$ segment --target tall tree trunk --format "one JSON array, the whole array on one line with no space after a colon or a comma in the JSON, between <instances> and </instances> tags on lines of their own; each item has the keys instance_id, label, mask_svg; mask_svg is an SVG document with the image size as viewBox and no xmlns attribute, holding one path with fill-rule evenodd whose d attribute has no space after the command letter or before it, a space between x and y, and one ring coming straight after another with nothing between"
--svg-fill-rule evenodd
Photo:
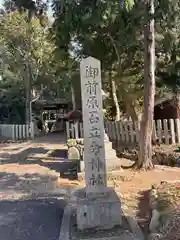
<instances>
[{"instance_id":1,"label":"tall tree trunk","mask_svg":"<svg viewBox=\"0 0 180 240\"><path fill-rule=\"evenodd\" d=\"M112 90L113 100L115 105L116 111L116 121L119 121L120 120L120 116L121 114L119 105L116 91L116 86L115 82L111 76L110 75L111 79Z\"/></svg>"},{"instance_id":2,"label":"tall tree trunk","mask_svg":"<svg viewBox=\"0 0 180 240\"><path fill-rule=\"evenodd\" d=\"M177 85L175 91L174 89L175 96L173 98L173 105L174 109L176 109L175 115L174 118L180 118L180 90L179 90Z\"/></svg>"},{"instance_id":3,"label":"tall tree trunk","mask_svg":"<svg viewBox=\"0 0 180 240\"><path fill-rule=\"evenodd\" d=\"M29 124L31 120L31 111L30 107L31 95L31 80L32 78L31 73L32 75L31 68L30 60L31 44L31 26L32 14L31 10L28 10L27 29L26 27L27 41L27 47L26 45L27 54L25 62L26 70L25 68L26 74L25 82L26 96L26 123Z\"/></svg>"},{"instance_id":4,"label":"tall tree trunk","mask_svg":"<svg viewBox=\"0 0 180 240\"><path fill-rule=\"evenodd\" d=\"M171 62L172 62L174 67L173 70L172 74L176 79L176 83L174 87L173 86L173 91L175 94L173 101L174 101L174 106L176 110L176 114L175 118L180 118L180 90L178 81L177 76L178 71L177 64L178 61L177 56L176 50L177 50L174 45L172 52L171 58Z\"/></svg>"},{"instance_id":5,"label":"tall tree trunk","mask_svg":"<svg viewBox=\"0 0 180 240\"><path fill-rule=\"evenodd\" d=\"M153 127L154 107L155 85L155 49L154 26L154 0L144 0L145 14L144 40L145 51L144 60L144 78L145 82L144 89L144 112L141 123L140 134L139 157L137 164L137 168L143 168L147 170L153 168L152 159L152 135Z\"/></svg>"},{"instance_id":6,"label":"tall tree trunk","mask_svg":"<svg viewBox=\"0 0 180 240\"><path fill-rule=\"evenodd\" d=\"M76 101L74 88L72 83L70 83L71 89L71 94L72 100L73 110L76 110Z\"/></svg>"},{"instance_id":7,"label":"tall tree trunk","mask_svg":"<svg viewBox=\"0 0 180 240\"><path fill-rule=\"evenodd\" d=\"M176 109L177 113L176 118L180 118L180 90L178 89L177 88L176 97Z\"/></svg>"},{"instance_id":8,"label":"tall tree trunk","mask_svg":"<svg viewBox=\"0 0 180 240\"><path fill-rule=\"evenodd\" d=\"M26 67L25 71L26 71L25 77L26 75L25 79L25 83L26 97L26 124L29 124L30 122L31 117L30 116L31 111L30 109L31 93L30 77L30 72L29 65L30 64L26 63Z\"/></svg>"}]
</instances>

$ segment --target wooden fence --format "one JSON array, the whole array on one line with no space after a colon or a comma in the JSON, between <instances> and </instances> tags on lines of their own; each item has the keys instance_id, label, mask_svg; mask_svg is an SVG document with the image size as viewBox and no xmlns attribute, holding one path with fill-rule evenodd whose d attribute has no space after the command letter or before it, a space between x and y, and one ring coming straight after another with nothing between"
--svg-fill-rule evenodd
<instances>
[{"instance_id":1,"label":"wooden fence","mask_svg":"<svg viewBox=\"0 0 180 240\"><path fill-rule=\"evenodd\" d=\"M22 125L10 124L0 124L0 138L4 140L20 140L33 139L35 134L35 127L33 123L29 124L31 125L27 124Z\"/></svg>"},{"instance_id":2,"label":"wooden fence","mask_svg":"<svg viewBox=\"0 0 180 240\"><path fill-rule=\"evenodd\" d=\"M140 122L125 121L121 121L115 122L105 120L105 130L111 141L118 141L124 143L138 143L139 141L140 126ZM153 141L154 143L163 144L171 144L180 143L180 119L165 119L163 120L154 120L153 133L153 137L152 135ZM83 123L75 122L66 122L66 126L67 138L72 138L74 139L83 138Z\"/></svg>"},{"instance_id":3,"label":"wooden fence","mask_svg":"<svg viewBox=\"0 0 180 240\"><path fill-rule=\"evenodd\" d=\"M69 122L67 121L66 123L66 127L67 139L71 139L69 138L74 139L82 138L84 137L83 128L83 123L81 122L77 122L79 121L71 122L73 121Z\"/></svg>"}]
</instances>

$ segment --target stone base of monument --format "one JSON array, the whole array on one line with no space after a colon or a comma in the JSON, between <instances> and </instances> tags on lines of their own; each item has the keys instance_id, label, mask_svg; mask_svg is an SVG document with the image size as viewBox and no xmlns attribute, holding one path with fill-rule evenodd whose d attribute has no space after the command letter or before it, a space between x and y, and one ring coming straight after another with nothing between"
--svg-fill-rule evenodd
<instances>
[{"instance_id":1,"label":"stone base of monument","mask_svg":"<svg viewBox=\"0 0 180 240\"><path fill-rule=\"evenodd\" d=\"M122 213L120 200L118 196L115 191L111 188L105 188L105 191L101 194L95 194L91 196L86 196L86 189L84 188L85 189L80 189L75 192L74 196L76 201L77 213L77 225L79 230L94 229L110 229L114 227L115 226L120 226L122 223Z\"/></svg>"},{"instance_id":2,"label":"stone base of monument","mask_svg":"<svg viewBox=\"0 0 180 240\"><path fill-rule=\"evenodd\" d=\"M93 228L80 230L76 227L78 227L77 220L77 212L75 208L73 208L73 210L70 223L71 223L70 228L70 239L73 240L117 240L121 239L122 240L136 240L140 238L137 238L133 235L132 230L126 218L127 217L122 216L122 225L120 226L116 226L110 229L98 229Z\"/></svg>"},{"instance_id":3,"label":"stone base of monument","mask_svg":"<svg viewBox=\"0 0 180 240\"><path fill-rule=\"evenodd\" d=\"M133 177L133 174L129 176L127 176L127 173L121 170L110 170L112 171L108 171L107 174L107 180L111 182L112 181L131 181ZM79 174L78 172L78 181L80 182L84 182L85 180L85 174L84 172L80 172Z\"/></svg>"}]
</instances>

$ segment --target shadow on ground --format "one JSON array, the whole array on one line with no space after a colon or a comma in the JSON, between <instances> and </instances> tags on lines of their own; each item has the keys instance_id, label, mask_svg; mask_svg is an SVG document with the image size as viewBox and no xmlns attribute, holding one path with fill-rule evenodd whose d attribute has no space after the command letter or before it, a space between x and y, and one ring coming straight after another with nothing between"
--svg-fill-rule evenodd
<instances>
[{"instance_id":1,"label":"shadow on ground","mask_svg":"<svg viewBox=\"0 0 180 240\"><path fill-rule=\"evenodd\" d=\"M67 153L67 149L56 149L49 155L46 154L50 151L50 149L46 149L42 147L33 148L31 147L22 151L12 155L9 157L4 156L4 158L1 158L1 164L18 164L22 165L31 164L37 164L41 166L46 167L50 169L55 171L61 175L61 178L66 178L72 180L77 179L77 166L76 162L68 161Z\"/></svg>"},{"instance_id":2,"label":"shadow on ground","mask_svg":"<svg viewBox=\"0 0 180 240\"><path fill-rule=\"evenodd\" d=\"M137 216L138 218L138 222L145 235L147 236L149 232L149 224L151 216L151 213L149 204L149 200L150 188L149 190L141 191L138 193L140 194L139 201L139 205L138 207L139 211Z\"/></svg>"},{"instance_id":3,"label":"shadow on ground","mask_svg":"<svg viewBox=\"0 0 180 240\"><path fill-rule=\"evenodd\" d=\"M4 172L0 172L0 199L1 199L7 194L13 195L14 194L14 198L16 197L15 195L18 194L30 193L35 192L41 193L42 192L52 191L55 187L55 182L57 179L57 177L48 175L42 175L37 173L31 174L25 173L27 174L22 175L18 175L14 173Z\"/></svg>"},{"instance_id":4,"label":"shadow on ground","mask_svg":"<svg viewBox=\"0 0 180 240\"><path fill-rule=\"evenodd\" d=\"M0 238L4 240L42 240L40 239L47 240L58 240L64 208L67 203L63 200L58 200L54 198L49 198L47 199L39 199L11 201L0 201Z\"/></svg>"}]
</instances>

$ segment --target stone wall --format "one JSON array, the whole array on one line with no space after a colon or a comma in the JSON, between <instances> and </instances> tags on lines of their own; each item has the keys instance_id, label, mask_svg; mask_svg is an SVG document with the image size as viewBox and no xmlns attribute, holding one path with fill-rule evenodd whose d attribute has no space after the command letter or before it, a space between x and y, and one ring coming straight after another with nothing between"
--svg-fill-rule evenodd
<instances>
[{"instance_id":1,"label":"stone wall","mask_svg":"<svg viewBox=\"0 0 180 240\"><path fill-rule=\"evenodd\" d=\"M81 139L68 139L67 143L68 149L68 150L73 147L77 148L79 152L81 159L83 158L84 146L84 139L80 138Z\"/></svg>"}]
</instances>

